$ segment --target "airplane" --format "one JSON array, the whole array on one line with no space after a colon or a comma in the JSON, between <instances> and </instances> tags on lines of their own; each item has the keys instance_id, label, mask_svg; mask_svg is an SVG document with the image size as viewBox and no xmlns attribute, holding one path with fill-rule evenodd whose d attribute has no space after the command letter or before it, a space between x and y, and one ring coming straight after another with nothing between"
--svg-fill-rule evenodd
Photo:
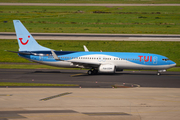
<instances>
[{"instance_id":1,"label":"airplane","mask_svg":"<svg viewBox=\"0 0 180 120\"><path fill-rule=\"evenodd\" d=\"M89 51L84 45L84 51L56 51L52 49L42 46L36 42L36 41L33 37L19 20L13 20L14 25L16 33L18 43L19 47L19 52L11 51L10 52L18 53L19 56L28 60L31 61L47 65L59 67L78 68L84 68L89 69L87 72L88 75L103 73L113 74L117 71L123 71L123 69L128 69L147 70L157 70L157 75L161 75L161 72L166 72L166 69L176 66L176 63L170 60L166 57L161 55L156 54L144 53L122 52L95 52Z\"/></svg>"}]
</instances>

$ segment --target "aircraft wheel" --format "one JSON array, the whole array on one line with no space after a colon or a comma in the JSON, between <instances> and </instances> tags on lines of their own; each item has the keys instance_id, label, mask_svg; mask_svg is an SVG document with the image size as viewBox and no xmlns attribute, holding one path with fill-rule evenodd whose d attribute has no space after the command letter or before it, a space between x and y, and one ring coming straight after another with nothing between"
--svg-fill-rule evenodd
<instances>
[{"instance_id":1,"label":"aircraft wheel","mask_svg":"<svg viewBox=\"0 0 180 120\"><path fill-rule=\"evenodd\" d=\"M99 71L94 69L93 72L93 74L97 74L98 72Z\"/></svg>"},{"instance_id":2,"label":"aircraft wheel","mask_svg":"<svg viewBox=\"0 0 180 120\"><path fill-rule=\"evenodd\" d=\"M88 72L88 75L92 75L92 70L88 70L87 74Z\"/></svg>"},{"instance_id":3,"label":"aircraft wheel","mask_svg":"<svg viewBox=\"0 0 180 120\"><path fill-rule=\"evenodd\" d=\"M161 75L160 72L157 72L157 75L160 76Z\"/></svg>"}]
</instances>

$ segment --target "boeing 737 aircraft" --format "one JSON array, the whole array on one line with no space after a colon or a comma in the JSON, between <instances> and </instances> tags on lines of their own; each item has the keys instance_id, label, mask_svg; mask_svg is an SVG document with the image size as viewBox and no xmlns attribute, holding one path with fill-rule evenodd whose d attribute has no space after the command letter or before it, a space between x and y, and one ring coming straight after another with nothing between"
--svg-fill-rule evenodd
<instances>
[{"instance_id":1,"label":"boeing 737 aircraft","mask_svg":"<svg viewBox=\"0 0 180 120\"><path fill-rule=\"evenodd\" d=\"M85 46L85 51L56 51L49 48L44 47L38 44L36 41L20 21L21 20L13 20L14 25L18 42L19 46L19 51L14 53L18 53L19 56L29 60L35 62L47 65L59 67L80 68L85 68L89 69L87 73L90 75L92 74L103 73L114 73L117 71L123 71L123 69L128 69L149 70L158 70L157 75L160 75L160 72L164 72L169 68L176 66L176 63L170 60L166 57L161 55L156 54L144 53L121 52L89 52L87 48Z\"/></svg>"}]
</instances>

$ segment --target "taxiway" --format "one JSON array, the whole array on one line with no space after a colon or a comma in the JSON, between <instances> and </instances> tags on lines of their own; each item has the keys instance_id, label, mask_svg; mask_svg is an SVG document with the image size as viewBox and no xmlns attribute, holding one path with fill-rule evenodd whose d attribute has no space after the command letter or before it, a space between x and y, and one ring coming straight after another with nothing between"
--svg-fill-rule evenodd
<instances>
[{"instance_id":1,"label":"taxiway","mask_svg":"<svg viewBox=\"0 0 180 120\"><path fill-rule=\"evenodd\" d=\"M93 120L120 120L164 120L168 119L175 120L179 120L180 114L180 72L168 72L164 73L160 76L157 76L155 71L126 71L112 75L104 75L104 74L88 76L85 70L48 70L40 69L36 70L22 69L0 69L0 82L15 82L38 83L54 83L79 84L80 86L73 88L64 88L60 87L56 88L51 87L47 88L39 87L40 88L32 87L0 87L0 120L14 120L12 119L21 120L42 120L46 119L57 120ZM133 87L131 86L127 87L115 88L111 86L115 84L121 85L124 83L127 85L138 85Z\"/></svg>"},{"instance_id":2,"label":"taxiway","mask_svg":"<svg viewBox=\"0 0 180 120\"><path fill-rule=\"evenodd\" d=\"M61 84L77 84L83 88L112 88L112 86L117 85L121 86L125 84L129 86L134 85L141 87L153 87L176 88L180 88L180 72L166 72L159 76L156 75L157 71L127 71L119 72L115 74L107 74L91 75L87 75L87 70L56 70L36 69L0 69L0 82L10 82L31 83L40 83Z\"/></svg>"},{"instance_id":3,"label":"taxiway","mask_svg":"<svg viewBox=\"0 0 180 120\"><path fill-rule=\"evenodd\" d=\"M0 119L3 120L49 120L47 119L56 120L104 120L170 120L179 120L180 116L180 98L179 94L180 90L179 88L0 88ZM41 100L45 98L67 93L67 92L72 94L69 94L57 97L51 99Z\"/></svg>"}]
</instances>

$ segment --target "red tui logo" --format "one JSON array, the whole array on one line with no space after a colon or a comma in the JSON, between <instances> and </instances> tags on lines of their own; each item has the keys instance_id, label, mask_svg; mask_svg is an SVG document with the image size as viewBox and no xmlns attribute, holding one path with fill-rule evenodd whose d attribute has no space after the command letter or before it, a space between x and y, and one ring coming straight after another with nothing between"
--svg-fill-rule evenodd
<instances>
[{"instance_id":1,"label":"red tui logo","mask_svg":"<svg viewBox=\"0 0 180 120\"><path fill-rule=\"evenodd\" d=\"M144 61L147 62L149 61L152 62L152 56L144 56L144 57ZM140 63L141 61L143 57L143 56L138 56L140 59ZM149 58L150 58L150 59L149 60Z\"/></svg>"},{"instance_id":2,"label":"red tui logo","mask_svg":"<svg viewBox=\"0 0 180 120\"><path fill-rule=\"evenodd\" d=\"M29 41L28 39L25 43L21 41L24 39L23 38L19 38L20 41L22 45L26 45ZM30 38L30 36L27 37Z\"/></svg>"}]
</instances>

